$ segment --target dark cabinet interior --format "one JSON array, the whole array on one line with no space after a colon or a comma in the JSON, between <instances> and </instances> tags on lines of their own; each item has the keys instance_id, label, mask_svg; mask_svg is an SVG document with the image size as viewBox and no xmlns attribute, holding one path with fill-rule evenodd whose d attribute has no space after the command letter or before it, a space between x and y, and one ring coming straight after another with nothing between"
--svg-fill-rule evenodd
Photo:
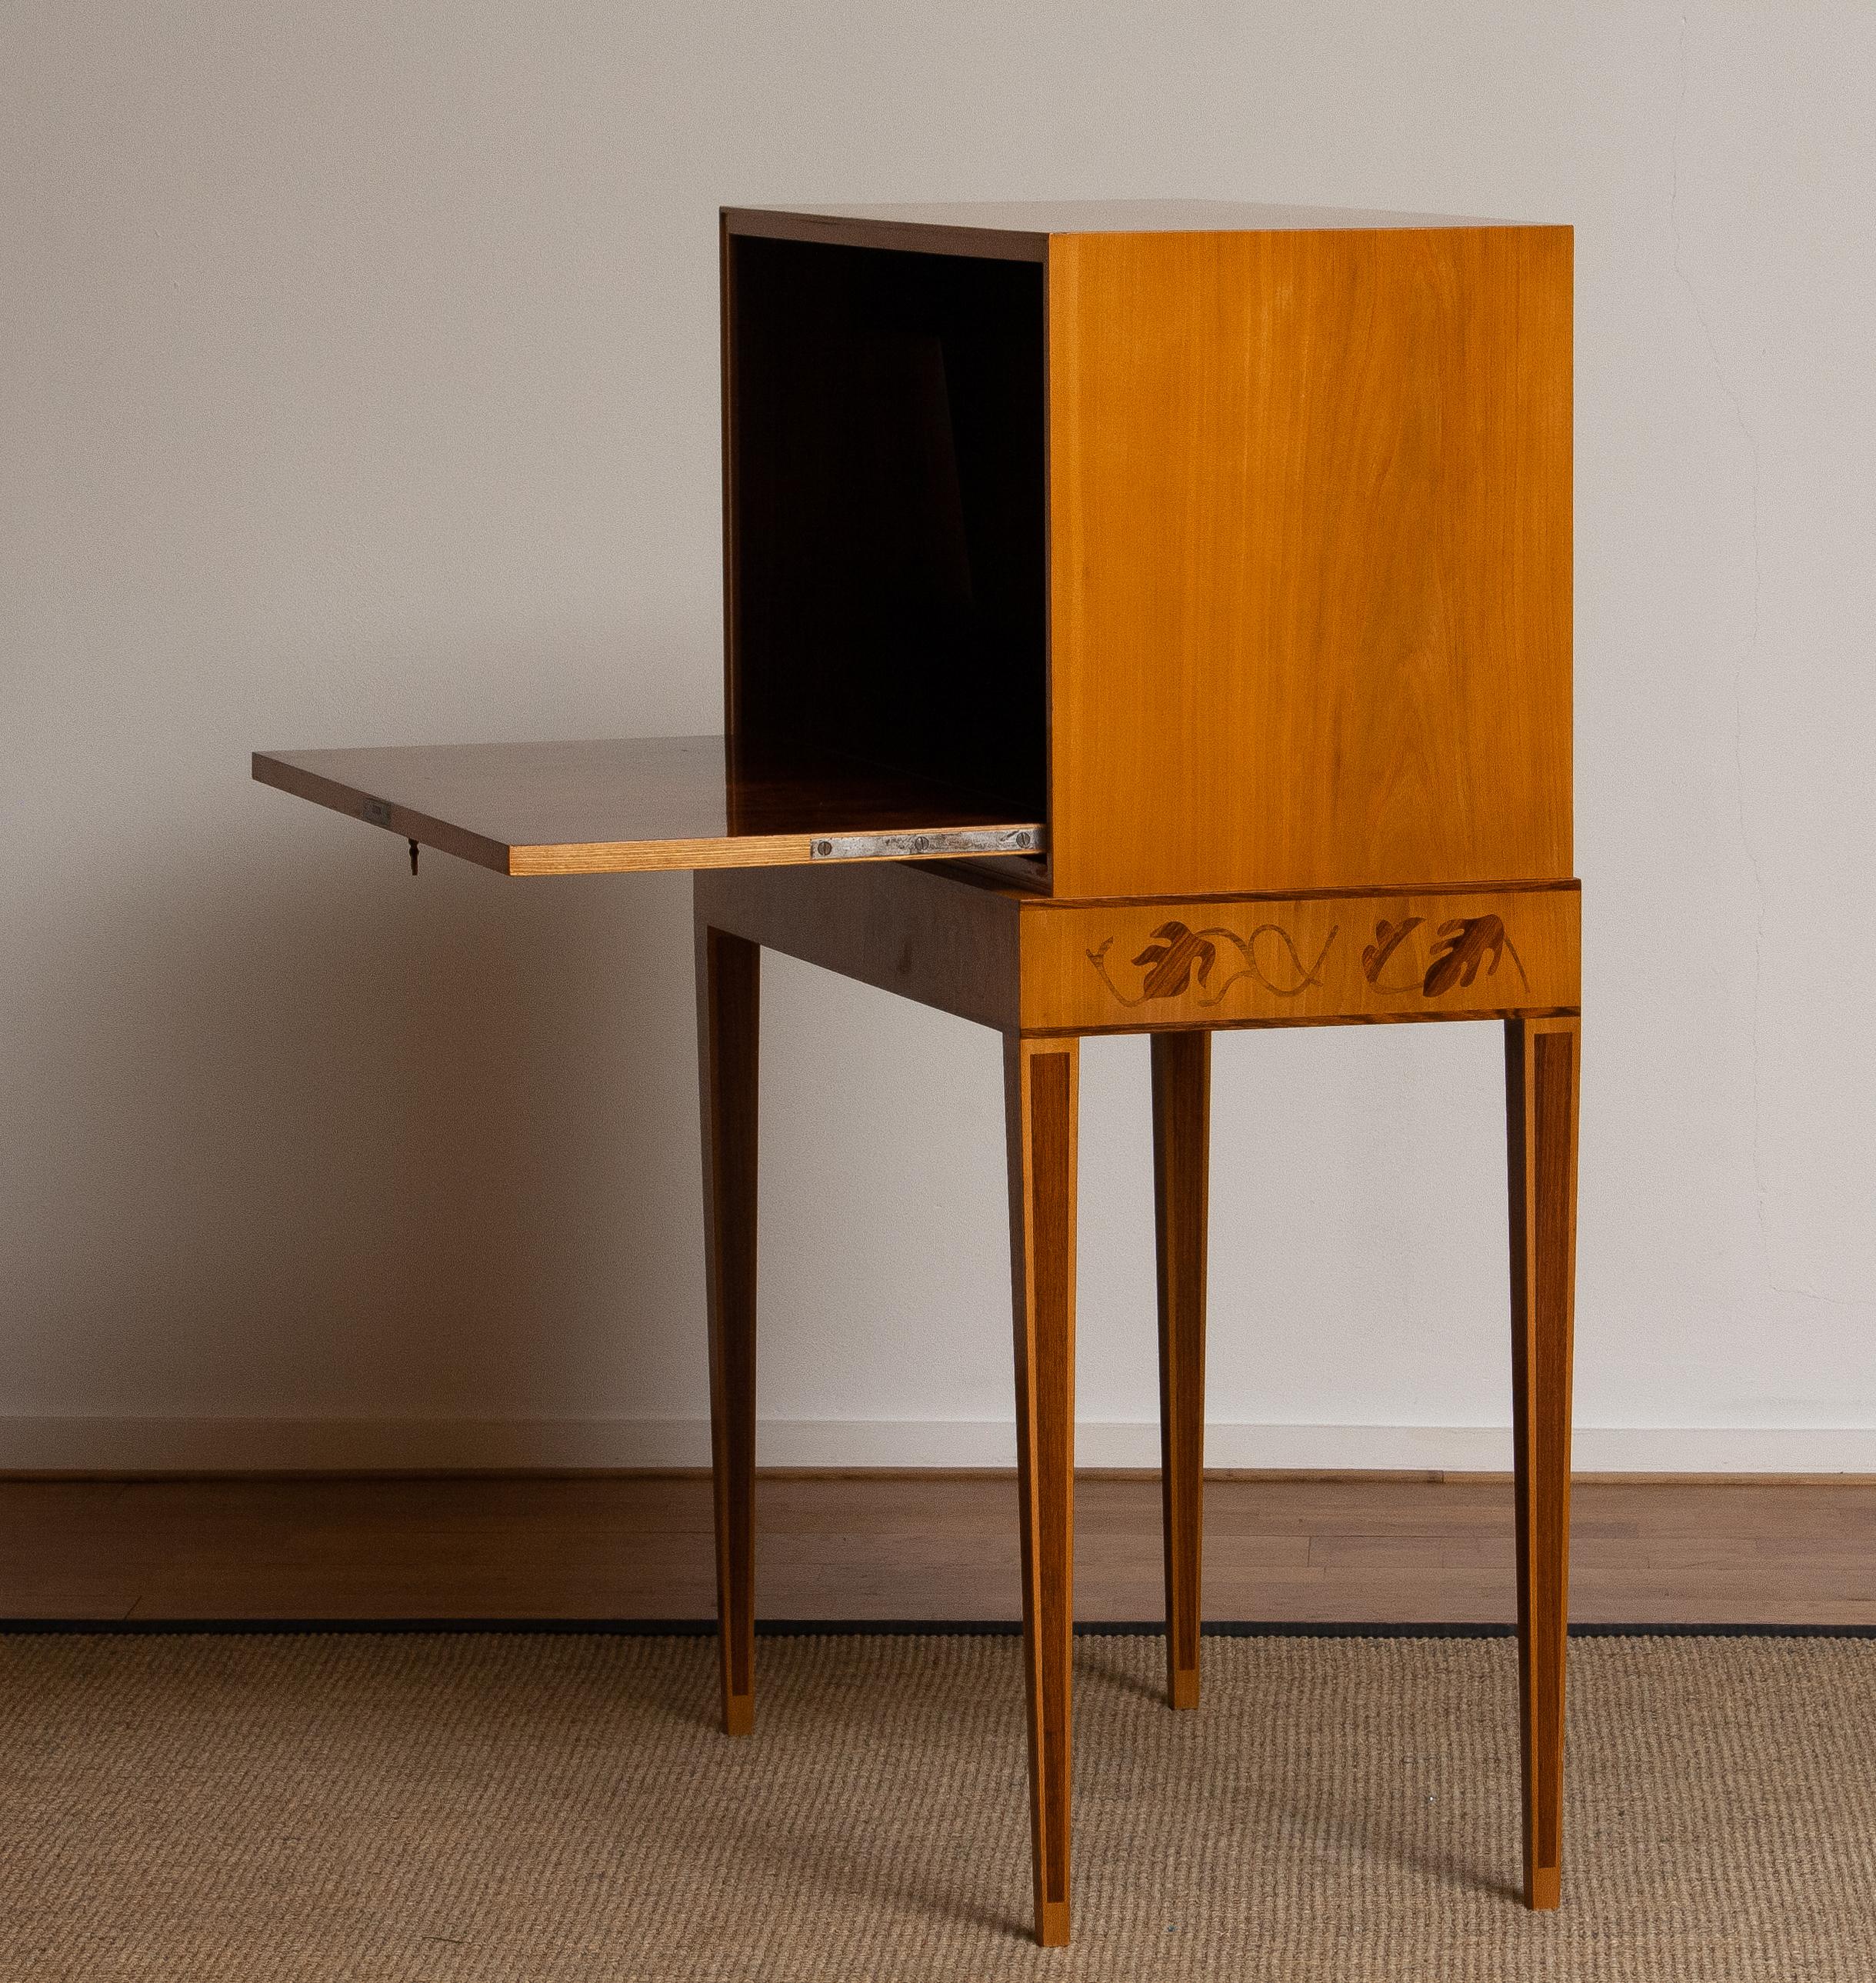
<instances>
[{"instance_id":1,"label":"dark cabinet interior","mask_svg":"<svg viewBox=\"0 0 1876 1983\"><path fill-rule=\"evenodd\" d=\"M726 236L726 547L729 651L727 722L732 749L772 764L830 750L887 770L971 791L1009 818L1047 819L1047 597L1044 276L1039 263L731 235Z\"/></svg>"}]
</instances>

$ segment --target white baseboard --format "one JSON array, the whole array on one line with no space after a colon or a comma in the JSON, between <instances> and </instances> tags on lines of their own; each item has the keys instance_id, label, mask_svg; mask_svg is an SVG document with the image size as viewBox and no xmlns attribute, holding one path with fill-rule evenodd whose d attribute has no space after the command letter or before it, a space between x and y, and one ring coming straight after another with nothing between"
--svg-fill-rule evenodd
<instances>
[{"instance_id":1,"label":"white baseboard","mask_svg":"<svg viewBox=\"0 0 1876 1983\"><path fill-rule=\"evenodd\" d=\"M703 1420L597 1419L477 1420L152 1418L82 1416L0 1417L0 1471L331 1470L687 1467L709 1463L708 1428ZM1876 1428L1649 1428L1579 1426L1573 1457L1578 1472L1722 1473L1876 1473ZM1207 1428L1206 1464L1231 1469L1509 1470L1510 1439L1506 1427L1216 1424ZM758 1429L758 1461L768 1466L963 1468L1014 1466L1014 1425L1005 1421L766 1421ZM1158 1426L1151 1422L1082 1421L1076 1430L1076 1463L1085 1467L1150 1467L1158 1465Z\"/></svg>"}]
</instances>

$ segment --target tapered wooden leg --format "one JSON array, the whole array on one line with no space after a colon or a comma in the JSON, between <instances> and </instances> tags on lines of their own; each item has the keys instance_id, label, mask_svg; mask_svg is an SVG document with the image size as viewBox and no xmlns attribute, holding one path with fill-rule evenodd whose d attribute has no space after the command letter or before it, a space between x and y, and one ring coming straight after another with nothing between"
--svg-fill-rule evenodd
<instances>
[{"instance_id":1,"label":"tapered wooden leg","mask_svg":"<svg viewBox=\"0 0 1876 1983\"><path fill-rule=\"evenodd\" d=\"M1574 1018L1507 1021L1506 1027L1513 1400L1525 1901L1533 1910L1560 1904L1563 1746L1580 1025Z\"/></svg>"},{"instance_id":2,"label":"tapered wooden leg","mask_svg":"<svg viewBox=\"0 0 1876 1983\"><path fill-rule=\"evenodd\" d=\"M1071 1715L1074 1302L1078 1042L1071 1039L1029 1042L1009 1038L1005 1049L1024 1630L1029 1744L1036 1939L1045 1947L1066 1945L1069 1932L1070 1719Z\"/></svg>"},{"instance_id":3,"label":"tapered wooden leg","mask_svg":"<svg viewBox=\"0 0 1876 1983\"><path fill-rule=\"evenodd\" d=\"M731 1736L747 1734L753 1726L756 1260L759 980L760 948L742 938L700 925L697 929L697 981L714 1487L723 1726Z\"/></svg>"},{"instance_id":4,"label":"tapered wooden leg","mask_svg":"<svg viewBox=\"0 0 1876 1983\"><path fill-rule=\"evenodd\" d=\"M1162 1505L1169 1700L1174 1709L1196 1707L1199 1700L1211 1033L1196 1031L1158 1033L1151 1036L1159 1306Z\"/></svg>"}]
</instances>

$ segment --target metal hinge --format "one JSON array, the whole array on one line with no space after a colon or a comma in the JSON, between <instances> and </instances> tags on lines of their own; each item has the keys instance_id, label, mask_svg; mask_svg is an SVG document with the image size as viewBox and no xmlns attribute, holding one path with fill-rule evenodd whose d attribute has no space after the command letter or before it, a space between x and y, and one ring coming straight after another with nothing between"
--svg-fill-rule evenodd
<instances>
[{"instance_id":1,"label":"metal hinge","mask_svg":"<svg viewBox=\"0 0 1876 1983\"><path fill-rule=\"evenodd\" d=\"M811 858L815 860L857 860L969 854L1034 854L1042 850L1045 831L1039 825L1002 829L951 829L911 833L818 838L811 841Z\"/></svg>"}]
</instances>

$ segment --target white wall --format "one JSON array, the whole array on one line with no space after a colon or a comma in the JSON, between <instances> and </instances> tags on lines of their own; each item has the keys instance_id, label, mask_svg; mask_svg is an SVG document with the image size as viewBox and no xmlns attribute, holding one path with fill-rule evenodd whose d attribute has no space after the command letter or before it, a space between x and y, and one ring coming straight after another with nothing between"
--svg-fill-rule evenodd
<instances>
[{"instance_id":1,"label":"white wall","mask_svg":"<svg viewBox=\"0 0 1876 1983\"><path fill-rule=\"evenodd\" d=\"M1486 213L1577 226L1579 844L1587 938L1578 1397L1583 1465L1876 1469L1876 906L1869 766L1876 761L1876 436L1870 360L1876 11L1868 6L1076 4L552 5L9 2L0 12L0 1465L696 1458L704 1399L687 883L681 878L509 882L433 854L413 884L400 842L247 783L249 747L711 730L720 719L714 208L723 201L1182 193ZM1224 1464L1500 1463L1508 1452L1500 1040L1489 1026L1227 1035L1217 1051L1211 1458ZM777 959L766 978L764 1403L770 1458L915 1462L1005 1456L1010 1410L998 1051L992 1035ZM1081 1343L1084 1458L1150 1460L1155 1403L1145 1045L1086 1052Z\"/></svg>"}]
</instances>

